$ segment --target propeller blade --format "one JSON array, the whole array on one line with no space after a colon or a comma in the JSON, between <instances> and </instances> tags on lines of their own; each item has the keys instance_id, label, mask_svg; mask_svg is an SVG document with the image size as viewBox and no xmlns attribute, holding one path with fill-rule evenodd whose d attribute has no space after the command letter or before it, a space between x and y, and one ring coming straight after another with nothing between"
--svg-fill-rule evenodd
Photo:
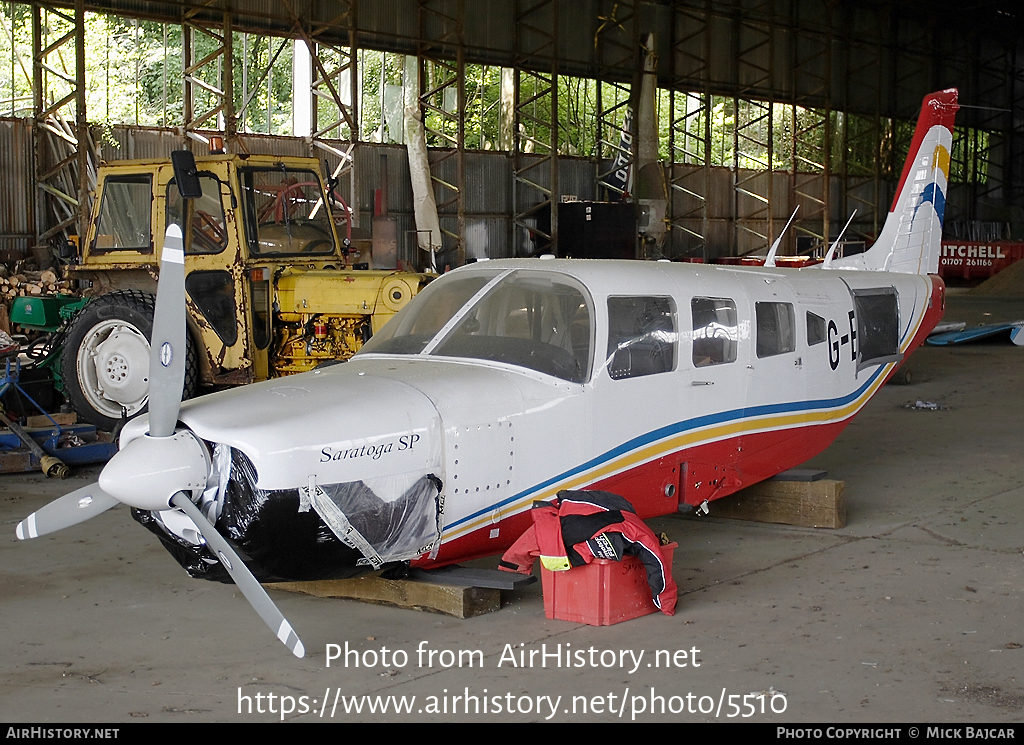
<instances>
[{"instance_id":1,"label":"propeller blade","mask_svg":"<svg viewBox=\"0 0 1024 745\"><path fill-rule=\"evenodd\" d=\"M119 504L118 500L101 489L97 483L93 483L63 496L30 515L24 520L18 523L16 533L18 539L25 540L48 534L88 520Z\"/></svg>"},{"instance_id":2,"label":"propeller blade","mask_svg":"<svg viewBox=\"0 0 1024 745\"><path fill-rule=\"evenodd\" d=\"M184 262L183 240L180 228L173 223L167 227L162 252L151 343L149 391L149 434L154 437L166 437L173 434L177 421L185 375L186 346Z\"/></svg>"},{"instance_id":3,"label":"propeller blade","mask_svg":"<svg viewBox=\"0 0 1024 745\"><path fill-rule=\"evenodd\" d=\"M183 492L179 492L171 500L172 505L182 510L199 529L207 543L215 552L220 561L256 612L272 630L280 641L288 647L296 657L304 658L304 646L288 622L249 570L226 541L187 496Z\"/></svg>"}]
</instances>

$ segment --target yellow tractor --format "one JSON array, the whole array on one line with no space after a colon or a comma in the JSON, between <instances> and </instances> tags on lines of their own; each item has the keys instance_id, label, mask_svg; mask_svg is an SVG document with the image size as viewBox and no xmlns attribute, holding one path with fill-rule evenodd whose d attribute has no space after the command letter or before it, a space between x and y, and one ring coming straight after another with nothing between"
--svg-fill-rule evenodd
<instances>
[{"instance_id":1,"label":"yellow tractor","mask_svg":"<svg viewBox=\"0 0 1024 745\"><path fill-rule=\"evenodd\" d=\"M144 409L148 402L149 348L160 254L166 226L177 222L184 234L189 339L184 396L194 395L200 385L231 386L307 371L326 361L347 359L417 293L430 275L401 271L354 268L348 264L332 215L318 161L312 158L247 155L215 155L195 159L202 197L186 200L180 197L170 159L111 162L100 166L90 229L81 246L81 262L70 268L71 277L85 281L89 301L71 320L63 335L60 375L65 394L81 418L105 428Z\"/></svg>"}]
</instances>

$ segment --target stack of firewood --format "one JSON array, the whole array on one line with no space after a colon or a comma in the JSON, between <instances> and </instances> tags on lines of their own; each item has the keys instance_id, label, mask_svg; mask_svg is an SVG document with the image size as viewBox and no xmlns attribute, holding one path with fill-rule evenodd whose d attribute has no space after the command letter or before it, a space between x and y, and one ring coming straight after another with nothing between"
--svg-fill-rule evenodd
<instances>
[{"instance_id":1,"label":"stack of firewood","mask_svg":"<svg viewBox=\"0 0 1024 745\"><path fill-rule=\"evenodd\" d=\"M16 273L9 273L3 270L0 264L0 296L9 304L15 297L24 296L36 296L70 292L70 282L60 278L53 270L33 271L22 270Z\"/></svg>"},{"instance_id":2,"label":"stack of firewood","mask_svg":"<svg viewBox=\"0 0 1024 745\"><path fill-rule=\"evenodd\" d=\"M28 268L20 261L15 264L14 270L7 265L0 262L0 331L11 333L18 329L12 329L9 319L11 307L16 298L24 296L35 296L59 294L76 294L70 281L59 276L58 270L50 269L37 270Z\"/></svg>"}]
</instances>

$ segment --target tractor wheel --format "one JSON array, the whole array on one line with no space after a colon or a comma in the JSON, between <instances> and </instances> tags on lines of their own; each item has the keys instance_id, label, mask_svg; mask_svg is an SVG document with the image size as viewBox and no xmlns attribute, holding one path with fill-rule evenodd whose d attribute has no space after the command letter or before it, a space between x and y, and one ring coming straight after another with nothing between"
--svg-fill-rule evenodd
<instances>
[{"instance_id":1,"label":"tractor wheel","mask_svg":"<svg viewBox=\"0 0 1024 745\"><path fill-rule=\"evenodd\" d=\"M105 430L112 430L125 413L130 417L146 409L148 402L150 348L155 300L154 295L134 290L120 290L102 296L88 303L72 320L65 339L60 368L66 396L81 418ZM196 392L198 373L195 345L189 334L187 345L183 399L190 398Z\"/></svg>"}]
</instances>

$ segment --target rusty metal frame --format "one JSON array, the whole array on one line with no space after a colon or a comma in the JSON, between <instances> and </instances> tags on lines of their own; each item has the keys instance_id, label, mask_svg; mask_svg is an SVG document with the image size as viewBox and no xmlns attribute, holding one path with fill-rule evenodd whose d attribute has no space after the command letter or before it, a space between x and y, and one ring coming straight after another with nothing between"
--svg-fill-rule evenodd
<instances>
[{"instance_id":1,"label":"rusty metal frame","mask_svg":"<svg viewBox=\"0 0 1024 745\"><path fill-rule=\"evenodd\" d=\"M230 11L221 12L221 25L219 29L213 28L198 20L205 11L219 8L219 0L205 0L188 8L182 13L183 72L183 135L206 144L209 140L198 132L202 129L223 130L226 147L230 150L236 146L237 135L233 88L233 32L232 15ZM197 32L214 40L216 45L214 50L199 60L195 59L195 41ZM214 106L204 111L196 112L197 89L205 91L212 96ZM202 74L216 66L216 85L204 79ZM217 122L214 126L205 126L216 116Z\"/></svg>"},{"instance_id":2,"label":"rusty metal frame","mask_svg":"<svg viewBox=\"0 0 1024 745\"><path fill-rule=\"evenodd\" d=\"M1010 111L1002 106L1008 100L1011 83L1007 68L1002 63L1007 53L1002 44L986 44L975 36L971 55L973 86L977 101L989 102L986 107L973 110L973 127L970 134L973 140L967 180L970 186L970 220L980 220L979 210L983 201L1002 194L1006 186L1006 176L1004 166L1008 159L1005 153L1008 142L1007 133L1014 131L1013 122L1009 117ZM983 144L981 137L987 135Z\"/></svg>"},{"instance_id":3,"label":"rusty metal frame","mask_svg":"<svg viewBox=\"0 0 1024 745\"><path fill-rule=\"evenodd\" d=\"M934 37L934 30L931 26L915 27L900 23L896 13L891 11L889 21L889 35L892 41L889 84L890 98L887 108L891 113L883 177L891 182L899 179L905 155L909 148L913 133L913 125L899 127L897 121L911 123L915 120L922 94L934 89L934 60L932 55L920 51L929 47Z\"/></svg>"},{"instance_id":4,"label":"rusty metal frame","mask_svg":"<svg viewBox=\"0 0 1024 745\"><path fill-rule=\"evenodd\" d=\"M663 84L701 74L705 79L672 85L672 160L699 161L701 142L689 125L711 107L711 94L739 101L783 101L830 114L796 135L801 142L820 141L819 132L826 131L825 142L843 142L843 151L806 156L816 166L793 165L792 185L805 205L800 215L803 232L826 237L836 213L829 214L826 195L832 170L847 179L841 190L846 213L853 205L862 211L855 225L864 236L877 231L889 197L886 184L898 177L905 126L893 137L893 122L911 119L922 92L951 82L939 74L955 68L972 75L963 99L973 105L992 105L1012 110L1009 113L968 114L962 119L990 134L987 146L973 147L968 172L979 172L988 163L987 182L965 187L974 191L961 202L998 198L1005 205L1024 196L1024 139L1015 125L1024 111L1024 63L1020 39L998 37L998 29L972 28L962 48L953 49L937 24L918 23L907 10L887 3L867 8L830 0L827 20L816 25L795 14L796 3L781 11L767 0L643 4L640 0L595 0L595 46L588 60L579 48L574 63L559 62L557 15L573 12L569 0L517 0L515 16L530 19L546 13L556 21L542 30L555 40L552 53L539 56L519 42L492 47L463 39L463 22L474 20L465 0L417 0L421 21L404 35L381 29L366 29L375 47L419 56L424 64L447 66L446 86L462 89L466 61L516 65L518 75L551 77L551 95L557 100L559 71L597 78L624 91L637 67L639 17L671 18L675 34L672 71L659 70ZM77 231L88 213L91 164L84 95L84 9L110 12L113 7L130 16L144 13L121 2L51 0L33 3L33 23L40 30L32 36L36 187L42 196L36 211L36 234L42 240ZM338 97L328 83L347 68L355 80L356 0L345 0L345 5L307 2L304 17L317 19L290 28L280 7L265 8L257 14L232 11L223 0L184 0L178 4L147 8L148 17L183 24L185 133L192 135L219 114L229 142L236 137L231 65L223 64L216 79L205 72L231 57L232 30L303 37L317 48L323 70L316 73L323 100ZM876 45L869 37L855 36L846 14L877 28L877 56L859 55L843 72L863 86L877 80L877 96L857 98L858 113L874 123L855 132L846 126L833 137L831 108L843 110L842 94L828 89L843 77L829 68L827 48ZM671 170L673 235L701 251L708 241L710 165ZM769 175L762 182L740 178L732 186L733 250L741 237L774 233ZM464 235L464 123L456 111L442 159L434 159L435 180L448 157L458 160L453 177L438 182L450 227L453 199L459 228L448 235L461 252ZM622 105L603 96L597 111L597 150L592 154L601 171L618 148ZM52 40L44 40L42 15L60 14L76 28L58 44L69 63L75 46L75 71L51 65ZM792 53L796 75L788 78L780 63L784 56L771 47L803 36L803 48ZM731 68L707 49L719 33L736 39ZM877 148L880 165L871 172L847 158L851 147ZM514 179L538 181L557 199L557 165L552 166L550 183L536 178L520 159ZM192 52L199 32L217 40L217 49L198 62ZM734 146L754 132L753 116L734 135ZM549 138L553 165L558 157L557 115ZM217 96L204 111L196 111L201 89ZM358 98L355 96L344 129L358 123ZM58 78L47 64L74 82L55 95ZM814 194L820 214L807 218L807 194ZM710 41L696 52L696 37L703 31ZM512 158L522 158L526 139L519 142ZM523 218L517 203L509 210L514 220ZM755 135L766 149L775 138ZM565 34L561 44L571 45L575 36ZM420 87L425 106L431 91ZM743 148L734 147L734 167ZM316 128L327 136L327 121Z\"/></svg>"},{"instance_id":5,"label":"rusty metal frame","mask_svg":"<svg viewBox=\"0 0 1024 745\"><path fill-rule=\"evenodd\" d=\"M838 217L842 220L856 208L857 215L847 234L849 238L877 239L887 212L886 195L882 177L881 153L882 143L881 99L887 50L878 40L884 37L881 11L873 8L871 15L873 22L869 35L872 39L845 39L842 60L844 78L848 84L843 88L844 103L849 101L850 86L861 81L874 81L870 87L873 97L874 111L857 116L856 132L849 113L842 118L839 170L843 184L841 206L842 212ZM844 25L849 28L853 26L852 8L848 6L843 9ZM871 153L869 161L860 159L867 153ZM847 113L851 106L845 105L843 109Z\"/></svg>"},{"instance_id":6,"label":"rusty metal frame","mask_svg":"<svg viewBox=\"0 0 1024 745\"><path fill-rule=\"evenodd\" d=\"M356 14L357 8L356 0L340 2L340 13L328 23L315 26L306 23L290 2L285 0L293 17L296 31L309 50L313 68L311 91L313 97L311 147L327 152L339 160L330 177L337 179L346 173L349 177L350 218L353 227L358 225L358 209L354 202L356 193L355 150L360 139L358 46ZM337 109L337 115L327 122L319 121L319 101L326 101ZM340 81L344 75L348 75L350 99L347 103L342 100L336 80ZM348 36L348 45L343 47L332 40L346 29ZM340 148L328 142L328 138L347 142Z\"/></svg>"},{"instance_id":7,"label":"rusty metal frame","mask_svg":"<svg viewBox=\"0 0 1024 745\"><path fill-rule=\"evenodd\" d=\"M1007 134L1004 155L1006 172L1004 176L1007 192L1005 197L1008 204L1024 204L1024 133L1018 128L1011 128ZM1009 110L1008 114L1010 122L1020 122L1024 116L1024 51L1017 45L1007 54L1011 61L1007 94Z\"/></svg>"},{"instance_id":8,"label":"rusty metal frame","mask_svg":"<svg viewBox=\"0 0 1024 745\"><path fill-rule=\"evenodd\" d=\"M76 0L72 12L44 3L32 3L32 34L35 168L35 184L44 197L37 202L35 235L37 242L43 243L56 236L85 235L90 207L88 196L95 183L95 147L91 140L86 113L84 17L84 0ZM66 58L61 52L70 48L73 52L74 72L66 71ZM56 38L49 38L54 26L62 26Z\"/></svg>"},{"instance_id":9,"label":"rusty metal frame","mask_svg":"<svg viewBox=\"0 0 1024 745\"><path fill-rule=\"evenodd\" d=\"M241 100L241 104L236 113L236 126L240 126L240 133L250 133L245 124L247 116L250 110L250 105L275 65L279 56L291 40L285 37L280 38L276 51L272 52L273 46L273 37L268 37L268 65L261 70L261 74L255 84L243 83L243 90ZM249 34L243 34L243 44L247 44ZM268 134L270 127L270 122L268 116ZM247 56L247 51L242 53ZM247 61L243 61L244 66ZM243 66L243 71L247 70Z\"/></svg>"}]
</instances>

